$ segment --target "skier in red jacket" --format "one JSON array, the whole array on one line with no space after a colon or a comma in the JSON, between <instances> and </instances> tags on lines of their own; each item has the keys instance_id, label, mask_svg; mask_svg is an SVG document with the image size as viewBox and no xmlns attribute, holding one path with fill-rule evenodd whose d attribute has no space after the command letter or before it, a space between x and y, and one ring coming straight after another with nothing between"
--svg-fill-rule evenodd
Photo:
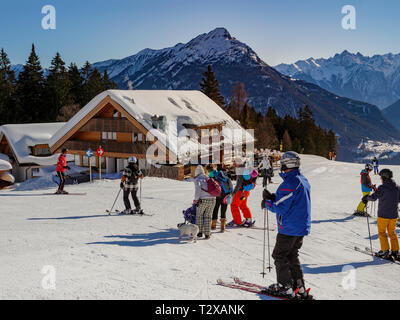
<instances>
[{"instance_id":1,"label":"skier in red jacket","mask_svg":"<svg viewBox=\"0 0 400 320\"><path fill-rule=\"evenodd\" d=\"M63 149L58 159L56 170L57 174L60 179L60 182L59 187L56 193L57 194L68 194L68 192L66 191L64 191L65 177L65 173L66 169L70 170L70 168L67 164L67 162L66 155L68 150L67 149Z\"/></svg>"}]
</instances>

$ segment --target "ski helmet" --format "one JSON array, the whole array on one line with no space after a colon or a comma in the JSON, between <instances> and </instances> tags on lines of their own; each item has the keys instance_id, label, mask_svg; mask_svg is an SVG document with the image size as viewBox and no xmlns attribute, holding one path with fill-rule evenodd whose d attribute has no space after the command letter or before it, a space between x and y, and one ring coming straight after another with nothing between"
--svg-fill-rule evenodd
<instances>
[{"instance_id":1,"label":"ski helmet","mask_svg":"<svg viewBox=\"0 0 400 320\"><path fill-rule=\"evenodd\" d=\"M288 151L283 154L280 160L281 166L281 171L285 171L289 169L295 169L300 167L300 159L299 154L293 151Z\"/></svg>"},{"instance_id":2,"label":"ski helmet","mask_svg":"<svg viewBox=\"0 0 400 320\"><path fill-rule=\"evenodd\" d=\"M393 177L393 172L391 170L387 169L382 169L379 173L379 174L383 180L385 180L392 179Z\"/></svg>"},{"instance_id":3,"label":"ski helmet","mask_svg":"<svg viewBox=\"0 0 400 320\"><path fill-rule=\"evenodd\" d=\"M368 163L365 165L365 170L372 171L373 169L373 168L372 164Z\"/></svg>"},{"instance_id":4,"label":"ski helmet","mask_svg":"<svg viewBox=\"0 0 400 320\"><path fill-rule=\"evenodd\" d=\"M136 157L132 156L131 155L128 159L128 163L137 163L137 161Z\"/></svg>"}]
</instances>

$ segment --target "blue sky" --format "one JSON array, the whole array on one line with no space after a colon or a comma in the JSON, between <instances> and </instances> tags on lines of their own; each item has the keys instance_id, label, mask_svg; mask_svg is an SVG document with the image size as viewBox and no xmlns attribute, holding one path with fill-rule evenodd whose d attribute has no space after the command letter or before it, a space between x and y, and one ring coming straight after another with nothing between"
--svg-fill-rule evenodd
<instances>
[{"instance_id":1,"label":"blue sky","mask_svg":"<svg viewBox=\"0 0 400 320\"><path fill-rule=\"evenodd\" d=\"M396 0L379 1L375 0L279 0L201 0L82 0L2 0L0 26L0 46L6 50L13 64L22 63L26 61L32 43L35 43L42 65L47 67L58 50L67 63L76 62L80 67L87 60L94 62L115 58L122 58L136 53L145 48L159 49L188 41L199 34L208 32L217 27L226 27L232 36L247 44L255 50L264 61L271 65L294 62L298 59L328 57L345 49L367 55L400 52L400 20L398 16L400 9L400 1ZM357 30L344 30L341 26L342 15L341 8L348 3L356 8ZM41 26L43 16L41 12L43 5L53 5L56 9L56 30L43 30Z\"/></svg>"}]
</instances>

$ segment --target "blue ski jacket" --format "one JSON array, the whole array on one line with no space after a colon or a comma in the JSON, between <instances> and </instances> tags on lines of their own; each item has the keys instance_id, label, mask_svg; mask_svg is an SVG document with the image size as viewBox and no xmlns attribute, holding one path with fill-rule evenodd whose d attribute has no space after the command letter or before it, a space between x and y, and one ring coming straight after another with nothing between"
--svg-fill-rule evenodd
<instances>
[{"instance_id":1,"label":"blue ski jacket","mask_svg":"<svg viewBox=\"0 0 400 320\"><path fill-rule=\"evenodd\" d=\"M278 229L279 233L291 236L305 236L310 233L311 223L311 210L310 185L308 181L301 173L299 169L297 169L286 173L280 173L280 175L284 181L278 188L275 194L276 198L274 201L268 200L266 202L266 208L276 214Z\"/></svg>"}]
</instances>

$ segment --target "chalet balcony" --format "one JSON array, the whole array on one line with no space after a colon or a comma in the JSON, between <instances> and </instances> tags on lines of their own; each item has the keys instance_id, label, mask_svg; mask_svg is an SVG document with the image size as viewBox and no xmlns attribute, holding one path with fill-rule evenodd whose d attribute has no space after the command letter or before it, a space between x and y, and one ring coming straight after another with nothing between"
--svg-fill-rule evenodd
<instances>
[{"instance_id":1,"label":"chalet balcony","mask_svg":"<svg viewBox=\"0 0 400 320\"><path fill-rule=\"evenodd\" d=\"M126 133L135 132L139 131L125 118L93 118L88 121L88 123L80 129L80 131L87 132L121 132Z\"/></svg>"},{"instance_id":2,"label":"chalet balcony","mask_svg":"<svg viewBox=\"0 0 400 320\"><path fill-rule=\"evenodd\" d=\"M146 154L146 152L151 143L148 142L144 143L143 142L131 143L112 141L107 140L101 141L85 141L69 140L62 146L71 151L84 152L90 148L95 152L100 146L104 149L106 155L107 157L107 153L120 154L132 155L133 154Z\"/></svg>"}]
</instances>

